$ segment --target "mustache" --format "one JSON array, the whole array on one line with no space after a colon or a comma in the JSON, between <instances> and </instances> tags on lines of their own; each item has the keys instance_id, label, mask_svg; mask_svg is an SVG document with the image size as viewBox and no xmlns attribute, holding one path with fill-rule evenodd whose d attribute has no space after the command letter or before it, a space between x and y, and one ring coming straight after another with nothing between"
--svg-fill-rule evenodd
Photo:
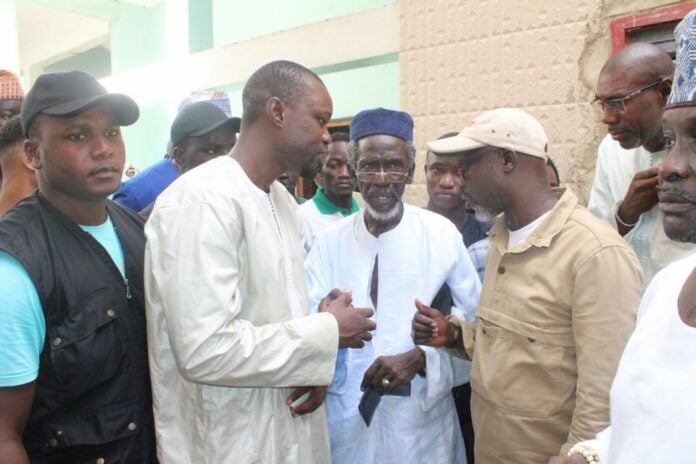
<instances>
[{"instance_id":1,"label":"mustache","mask_svg":"<svg viewBox=\"0 0 696 464\"><path fill-rule=\"evenodd\" d=\"M677 186L673 185L664 184L658 187L658 193L659 197L665 196L670 198L681 199L688 202L696 203L696 190L687 190Z\"/></svg>"}]
</instances>

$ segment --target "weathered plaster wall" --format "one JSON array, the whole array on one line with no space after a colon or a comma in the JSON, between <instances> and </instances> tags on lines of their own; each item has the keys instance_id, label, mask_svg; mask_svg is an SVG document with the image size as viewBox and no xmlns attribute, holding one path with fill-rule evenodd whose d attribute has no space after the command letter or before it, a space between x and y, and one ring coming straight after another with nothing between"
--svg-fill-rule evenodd
<instances>
[{"instance_id":1,"label":"weathered plaster wall","mask_svg":"<svg viewBox=\"0 0 696 464\"><path fill-rule=\"evenodd\" d=\"M549 153L559 167L563 183L577 192L582 201L586 201L592 181L597 145L606 132L597 113L590 105L598 73L610 52L609 21L615 17L677 3L663 0L488 0L400 0L400 24L401 108L413 114L416 125L415 142L419 150L417 174L407 193L407 200L415 204L426 203L423 169L426 142L446 132L460 130L468 119L479 112L503 106L522 107L537 117L544 126L550 139Z\"/></svg>"}]
</instances>

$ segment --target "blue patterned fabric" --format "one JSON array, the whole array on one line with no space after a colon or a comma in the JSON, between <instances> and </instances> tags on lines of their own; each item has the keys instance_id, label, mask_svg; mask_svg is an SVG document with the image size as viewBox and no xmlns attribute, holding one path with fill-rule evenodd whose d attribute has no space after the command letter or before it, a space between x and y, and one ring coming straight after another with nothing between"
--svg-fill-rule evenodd
<instances>
[{"instance_id":1,"label":"blue patterned fabric","mask_svg":"<svg viewBox=\"0 0 696 464\"><path fill-rule=\"evenodd\" d=\"M696 105L696 9L685 16L675 29L676 55L676 66L672 90L667 103L667 107L676 106Z\"/></svg>"}]
</instances>

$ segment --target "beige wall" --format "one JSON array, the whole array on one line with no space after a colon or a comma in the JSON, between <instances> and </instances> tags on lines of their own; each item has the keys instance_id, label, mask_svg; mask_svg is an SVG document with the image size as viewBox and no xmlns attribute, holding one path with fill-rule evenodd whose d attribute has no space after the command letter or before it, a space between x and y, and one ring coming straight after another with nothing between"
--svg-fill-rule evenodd
<instances>
[{"instance_id":1,"label":"beige wall","mask_svg":"<svg viewBox=\"0 0 696 464\"><path fill-rule=\"evenodd\" d=\"M407 194L407 202L424 205L427 199L424 185L423 164L426 142L446 132L460 130L468 119L479 112L503 106L522 107L537 117L544 126L550 139L549 154L558 165L563 182L586 201L592 181L597 145L606 132L590 103L599 70L610 53L609 21L614 17L682 2L654 0L400 0L400 25L401 107L415 118L415 141L418 151L417 175Z\"/></svg>"}]
</instances>

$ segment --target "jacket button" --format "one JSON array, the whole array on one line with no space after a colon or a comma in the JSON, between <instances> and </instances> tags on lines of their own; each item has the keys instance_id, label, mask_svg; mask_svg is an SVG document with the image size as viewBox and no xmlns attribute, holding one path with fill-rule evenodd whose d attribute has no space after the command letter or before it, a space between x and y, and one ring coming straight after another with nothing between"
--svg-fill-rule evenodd
<instances>
[{"instance_id":1,"label":"jacket button","mask_svg":"<svg viewBox=\"0 0 696 464\"><path fill-rule=\"evenodd\" d=\"M56 448L58 445L58 440L55 438L53 438L49 440L49 446L53 448Z\"/></svg>"},{"instance_id":2,"label":"jacket button","mask_svg":"<svg viewBox=\"0 0 696 464\"><path fill-rule=\"evenodd\" d=\"M486 330L484 327L482 330L483 335L484 334L486 334Z\"/></svg>"},{"instance_id":3,"label":"jacket button","mask_svg":"<svg viewBox=\"0 0 696 464\"><path fill-rule=\"evenodd\" d=\"M135 431L137 427L136 423L132 422L130 422L127 427L129 431Z\"/></svg>"},{"instance_id":4,"label":"jacket button","mask_svg":"<svg viewBox=\"0 0 696 464\"><path fill-rule=\"evenodd\" d=\"M533 343L537 340L535 339L530 337L529 336L528 341Z\"/></svg>"},{"instance_id":5,"label":"jacket button","mask_svg":"<svg viewBox=\"0 0 696 464\"><path fill-rule=\"evenodd\" d=\"M106 462L104 458L99 458L96 460L96 464L105 464L105 462Z\"/></svg>"},{"instance_id":6,"label":"jacket button","mask_svg":"<svg viewBox=\"0 0 696 464\"><path fill-rule=\"evenodd\" d=\"M504 274L506 272L506 268L502 266L499 266L498 271L499 274Z\"/></svg>"},{"instance_id":7,"label":"jacket button","mask_svg":"<svg viewBox=\"0 0 696 464\"><path fill-rule=\"evenodd\" d=\"M57 337L52 340L52 345L55 347L59 346L62 342L62 339L59 337Z\"/></svg>"},{"instance_id":8,"label":"jacket button","mask_svg":"<svg viewBox=\"0 0 696 464\"><path fill-rule=\"evenodd\" d=\"M107 316L111 318L115 317L116 313L113 309L110 309L106 311L107 315Z\"/></svg>"}]
</instances>

